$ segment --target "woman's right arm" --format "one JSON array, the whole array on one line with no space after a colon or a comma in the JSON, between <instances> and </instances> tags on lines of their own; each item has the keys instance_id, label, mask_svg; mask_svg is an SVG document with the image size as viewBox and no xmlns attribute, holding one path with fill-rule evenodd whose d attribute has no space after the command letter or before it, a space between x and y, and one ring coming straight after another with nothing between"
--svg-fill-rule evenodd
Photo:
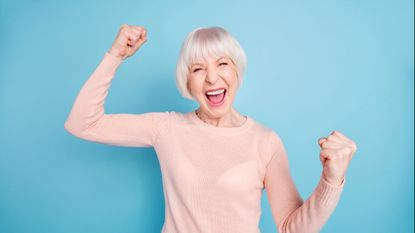
<instances>
[{"instance_id":1,"label":"woman's right arm","mask_svg":"<svg viewBox=\"0 0 415 233\"><path fill-rule=\"evenodd\" d=\"M104 106L109 87L117 69L124 59L134 54L138 49L146 40L146 31L143 27L138 27L123 25L112 47L105 55L95 70L80 90L69 115L63 127L73 135L83 139L111 145L139 147L148 147L153 146L160 127L168 118L171 112L150 112L142 114L105 114Z\"/></svg>"}]
</instances>

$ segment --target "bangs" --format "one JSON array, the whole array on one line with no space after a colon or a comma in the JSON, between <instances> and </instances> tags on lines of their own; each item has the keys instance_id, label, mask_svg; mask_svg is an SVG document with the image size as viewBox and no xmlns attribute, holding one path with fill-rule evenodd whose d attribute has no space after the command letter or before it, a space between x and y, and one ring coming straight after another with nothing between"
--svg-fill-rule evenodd
<instances>
[{"instance_id":1,"label":"bangs","mask_svg":"<svg viewBox=\"0 0 415 233\"><path fill-rule=\"evenodd\" d=\"M196 33L188 45L187 52L187 58L185 59L187 62L187 67L191 67L195 63L206 61L207 57L229 57L229 52L225 45L227 43L223 43L223 39L219 33L212 33L212 31L205 30L201 29L197 34Z\"/></svg>"}]
</instances>

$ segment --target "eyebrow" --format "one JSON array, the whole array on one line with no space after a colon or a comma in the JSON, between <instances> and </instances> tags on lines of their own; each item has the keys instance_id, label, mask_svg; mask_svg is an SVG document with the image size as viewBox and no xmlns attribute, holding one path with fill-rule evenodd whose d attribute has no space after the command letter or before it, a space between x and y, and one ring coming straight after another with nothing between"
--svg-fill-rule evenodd
<instances>
[{"instance_id":1,"label":"eyebrow","mask_svg":"<svg viewBox=\"0 0 415 233\"><path fill-rule=\"evenodd\" d=\"M195 63L193 63L192 66L197 65L204 65L198 62ZM216 61L216 62L221 59L226 58L227 60L227 57L219 57Z\"/></svg>"}]
</instances>

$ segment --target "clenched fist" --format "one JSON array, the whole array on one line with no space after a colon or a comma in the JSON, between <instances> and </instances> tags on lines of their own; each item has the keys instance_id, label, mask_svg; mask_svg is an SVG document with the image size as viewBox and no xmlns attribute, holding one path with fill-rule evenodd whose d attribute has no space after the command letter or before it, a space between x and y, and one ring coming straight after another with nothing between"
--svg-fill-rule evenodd
<instances>
[{"instance_id":1,"label":"clenched fist","mask_svg":"<svg viewBox=\"0 0 415 233\"><path fill-rule=\"evenodd\" d=\"M350 162L353 156L357 149L356 143L338 131L334 131L327 137L323 137L319 138L318 143L321 147L320 154L320 159L322 163L323 167L323 178L330 183L334 185L340 185L342 182L345 175Z\"/></svg>"},{"instance_id":2,"label":"clenched fist","mask_svg":"<svg viewBox=\"0 0 415 233\"><path fill-rule=\"evenodd\" d=\"M147 41L147 29L141 26L132 26L125 24L121 25L121 26L117 36L112 45L112 46L108 52L111 54L124 60L125 59L133 55L141 46L141 45Z\"/></svg>"}]
</instances>

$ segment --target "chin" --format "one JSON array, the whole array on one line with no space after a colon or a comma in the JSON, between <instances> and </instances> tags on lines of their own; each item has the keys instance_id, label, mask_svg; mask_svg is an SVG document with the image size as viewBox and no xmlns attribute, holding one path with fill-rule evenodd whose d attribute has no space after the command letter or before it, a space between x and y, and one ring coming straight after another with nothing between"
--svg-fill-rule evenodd
<instances>
[{"instance_id":1,"label":"chin","mask_svg":"<svg viewBox=\"0 0 415 233\"><path fill-rule=\"evenodd\" d=\"M231 105L229 103L225 103L223 106L219 107L210 107L209 104L210 103L204 102L202 110L206 113L207 113L213 117L216 118L222 117L228 113L230 109Z\"/></svg>"}]
</instances>

